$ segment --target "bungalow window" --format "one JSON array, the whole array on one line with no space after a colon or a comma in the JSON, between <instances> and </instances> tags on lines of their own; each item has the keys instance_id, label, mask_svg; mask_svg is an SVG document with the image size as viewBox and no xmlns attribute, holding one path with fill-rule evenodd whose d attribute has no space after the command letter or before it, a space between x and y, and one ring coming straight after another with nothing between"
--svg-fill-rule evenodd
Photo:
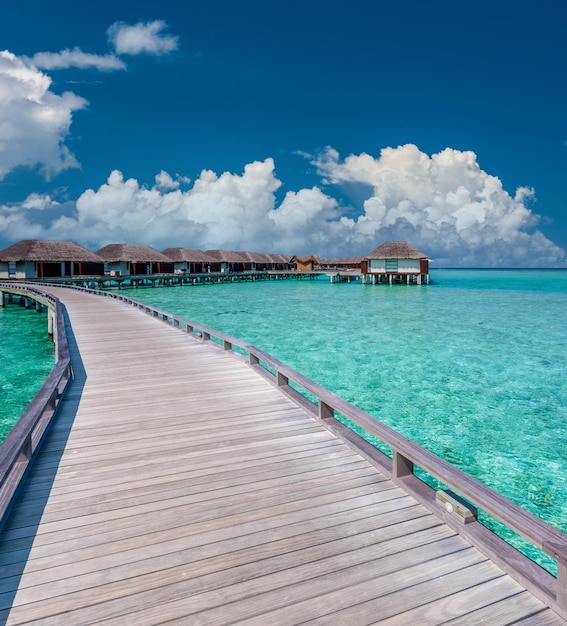
<instances>
[{"instance_id":1,"label":"bungalow window","mask_svg":"<svg viewBox=\"0 0 567 626\"><path fill-rule=\"evenodd\" d=\"M12 277L16 276L16 261L8 261L8 271L9 277Z\"/></svg>"},{"instance_id":2,"label":"bungalow window","mask_svg":"<svg viewBox=\"0 0 567 626\"><path fill-rule=\"evenodd\" d=\"M397 272L398 270L398 259L385 259L385 268L386 272Z\"/></svg>"}]
</instances>

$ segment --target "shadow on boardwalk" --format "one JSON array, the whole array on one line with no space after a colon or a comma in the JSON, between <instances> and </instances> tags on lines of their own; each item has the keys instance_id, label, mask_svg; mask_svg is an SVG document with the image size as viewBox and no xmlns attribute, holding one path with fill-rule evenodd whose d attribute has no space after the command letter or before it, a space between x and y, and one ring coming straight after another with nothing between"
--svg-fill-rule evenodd
<instances>
[{"instance_id":1,"label":"shadow on boardwalk","mask_svg":"<svg viewBox=\"0 0 567 626\"><path fill-rule=\"evenodd\" d=\"M47 434L42 448L50 447L49 458L36 460L32 465L28 475L16 499L14 509L0 535L0 548L2 575L0 583L0 624L6 623L33 545L67 441L73 425L86 381L86 372L69 318L63 305L68 345L72 361L73 376L62 402L55 420ZM41 489L37 487L37 481L28 480L34 476L40 477ZM49 445L55 437L58 441L56 445ZM24 512L25 525L21 525L21 519Z\"/></svg>"}]
</instances>

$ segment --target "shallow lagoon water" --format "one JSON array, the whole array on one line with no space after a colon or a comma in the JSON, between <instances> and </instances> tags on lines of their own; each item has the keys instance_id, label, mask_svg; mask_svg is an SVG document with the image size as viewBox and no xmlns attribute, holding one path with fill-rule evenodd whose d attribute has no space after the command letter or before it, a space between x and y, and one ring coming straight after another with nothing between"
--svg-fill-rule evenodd
<instances>
[{"instance_id":1,"label":"shallow lagoon water","mask_svg":"<svg viewBox=\"0 0 567 626\"><path fill-rule=\"evenodd\" d=\"M327 280L258 282L130 290L131 296L255 344L559 528L567 530L567 271L509 270L435 270L430 285L363 285L358 282L331 284Z\"/></svg>"},{"instance_id":2,"label":"shallow lagoon water","mask_svg":"<svg viewBox=\"0 0 567 626\"><path fill-rule=\"evenodd\" d=\"M567 271L509 270L433 270L431 285L363 285L359 282L330 284L327 279L236 283L128 290L128 295L255 344L533 512L565 532L567 524ZM30 377L29 367L20 362L10 382ZM551 563L529 549L525 550L553 571ZM35 324L42 316L20 310L27 318ZM45 337L45 326L38 325L39 337Z\"/></svg>"},{"instance_id":3,"label":"shallow lagoon water","mask_svg":"<svg viewBox=\"0 0 567 626\"><path fill-rule=\"evenodd\" d=\"M38 313L33 309L26 309L15 304L0 308L0 335L3 339L0 343L0 444L44 382L55 362L54 343L48 339L47 328L47 315Z\"/></svg>"}]
</instances>

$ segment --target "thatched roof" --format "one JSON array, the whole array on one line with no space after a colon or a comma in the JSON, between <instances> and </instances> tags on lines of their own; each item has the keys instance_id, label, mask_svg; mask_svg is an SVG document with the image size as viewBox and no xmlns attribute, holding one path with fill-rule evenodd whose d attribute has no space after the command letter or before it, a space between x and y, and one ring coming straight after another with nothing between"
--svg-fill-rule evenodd
<instances>
[{"instance_id":1,"label":"thatched roof","mask_svg":"<svg viewBox=\"0 0 567 626\"><path fill-rule=\"evenodd\" d=\"M345 265L360 264L363 258L364 257L358 256L353 256L351 257L327 258L323 259L319 259L319 263L322 265Z\"/></svg>"},{"instance_id":2,"label":"thatched roof","mask_svg":"<svg viewBox=\"0 0 567 626\"><path fill-rule=\"evenodd\" d=\"M295 255L297 256L293 256L290 260L291 263L298 262L304 264L311 262L313 262L317 263L318 259L314 256L313 255L309 256L299 256Z\"/></svg>"},{"instance_id":3,"label":"thatched roof","mask_svg":"<svg viewBox=\"0 0 567 626\"><path fill-rule=\"evenodd\" d=\"M269 254L268 256L271 258L272 262L284 264L289 264L290 262L291 257L287 255L277 254Z\"/></svg>"},{"instance_id":4,"label":"thatched roof","mask_svg":"<svg viewBox=\"0 0 567 626\"><path fill-rule=\"evenodd\" d=\"M149 246L144 245L124 244L110 244L97 251L98 255L108 262L165 262L172 263L171 259L160 252Z\"/></svg>"},{"instance_id":5,"label":"thatched roof","mask_svg":"<svg viewBox=\"0 0 567 626\"><path fill-rule=\"evenodd\" d=\"M218 262L239 263L244 263L248 260L242 256L238 253L233 251L225 250L208 250L204 253L209 256L213 259Z\"/></svg>"},{"instance_id":6,"label":"thatched roof","mask_svg":"<svg viewBox=\"0 0 567 626\"><path fill-rule=\"evenodd\" d=\"M269 255L265 253L261 253L244 251L238 251L238 253L246 262L259 263L271 263L272 261Z\"/></svg>"},{"instance_id":7,"label":"thatched roof","mask_svg":"<svg viewBox=\"0 0 567 626\"><path fill-rule=\"evenodd\" d=\"M211 262L212 258L199 249L184 248L178 247L176 248L168 248L162 251L162 254L168 257L171 261L178 262L200 263L203 262Z\"/></svg>"},{"instance_id":8,"label":"thatched roof","mask_svg":"<svg viewBox=\"0 0 567 626\"><path fill-rule=\"evenodd\" d=\"M365 256L364 258L375 259L424 259L428 258L427 255L422 252L412 245L407 242L402 241L400 242L386 242Z\"/></svg>"},{"instance_id":9,"label":"thatched roof","mask_svg":"<svg viewBox=\"0 0 567 626\"><path fill-rule=\"evenodd\" d=\"M10 246L0 252L0 261L23 261L46 262L61 262L66 261L81 262L102 263L103 259L96 254L73 242L42 240L24 240Z\"/></svg>"}]
</instances>

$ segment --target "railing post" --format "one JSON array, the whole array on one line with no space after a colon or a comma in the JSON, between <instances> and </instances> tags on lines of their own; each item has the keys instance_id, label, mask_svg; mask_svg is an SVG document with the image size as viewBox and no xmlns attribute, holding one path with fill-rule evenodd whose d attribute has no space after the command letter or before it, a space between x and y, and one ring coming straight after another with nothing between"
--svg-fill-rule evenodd
<instances>
[{"instance_id":1,"label":"railing post","mask_svg":"<svg viewBox=\"0 0 567 626\"><path fill-rule=\"evenodd\" d=\"M31 433L26 439L22 448L20 452L20 456L23 456L28 462L31 460L33 453L32 444L32 440Z\"/></svg>"},{"instance_id":2,"label":"railing post","mask_svg":"<svg viewBox=\"0 0 567 626\"><path fill-rule=\"evenodd\" d=\"M334 417L334 408L326 403L319 399L318 408L318 415L319 419L323 421L333 419Z\"/></svg>"},{"instance_id":3,"label":"railing post","mask_svg":"<svg viewBox=\"0 0 567 626\"><path fill-rule=\"evenodd\" d=\"M550 542L544 542L543 548L547 554L548 554L557 561L557 582L556 601L563 611L567 611L567 552L564 547Z\"/></svg>"},{"instance_id":4,"label":"railing post","mask_svg":"<svg viewBox=\"0 0 567 626\"><path fill-rule=\"evenodd\" d=\"M289 379L279 371L277 371L276 376L276 382L278 387L285 386L289 384Z\"/></svg>"},{"instance_id":5,"label":"railing post","mask_svg":"<svg viewBox=\"0 0 567 626\"><path fill-rule=\"evenodd\" d=\"M567 562L561 558L557 558L557 593L556 600L558 605L565 611L567 611Z\"/></svg>"},{"instance_id":6,"label":"railing post","mask_svg":"<svg viewBox=\"0 0 567 626\"><path fill-rule=\"evenodd\" d=\"M414 464L411 460L404 456L396 450L392 449L393 454L392 459L392 478L399 478L412 475L413 473Z\"/></svg>"},{"instance_id":7,"label":"railing post","mask_svg":"<svg viewBox=\"0 0 567 626\"><path fill-rule=\"evenodd\" d=\"M202 334L201 339L202 337L202 341L210 341L210 333L203 331Z\"/></svg>"},{"instance_id":8,"label":"railing post","mask_svg":"<svg viewBox=\"0 0 567 626\"><path fill-rule=\"evenodd\" d=\"M52 339L54 335L54 312L50 309L48 309L48 336L51 340Z\"/></svg>"},{"instance_id":9,"label":"railing post","mask_svg":"<svg viewBox=\"0 0 567 626\"><path fill-rule=\"evenodd\" d=\"M48 406L53 410L55 410L57 403L58 394L58 390L56 389L55 389L49 398L48 402Z\"/></svg>"},{"instance_id":10,"label":"railing post","mask_svg":"<svg viewBox=\"0 0 567 626\"><path fill-rule=\"evenodd\" d=\"M249 364L252 365L258 365L259 363L259 358L255 355L253 353L249 352Z\"/></svg>"},{"instance_id":11,"label":"railing post","mask_svg":"<svg viewBox=\"0 0 567 626\"><path fill-rule=\"evenodd\" d=\"M224 351L228 351L232 350L232 344L231 342L227 340L223 340L223 349Z\"/></svg>"}]
</instances>

